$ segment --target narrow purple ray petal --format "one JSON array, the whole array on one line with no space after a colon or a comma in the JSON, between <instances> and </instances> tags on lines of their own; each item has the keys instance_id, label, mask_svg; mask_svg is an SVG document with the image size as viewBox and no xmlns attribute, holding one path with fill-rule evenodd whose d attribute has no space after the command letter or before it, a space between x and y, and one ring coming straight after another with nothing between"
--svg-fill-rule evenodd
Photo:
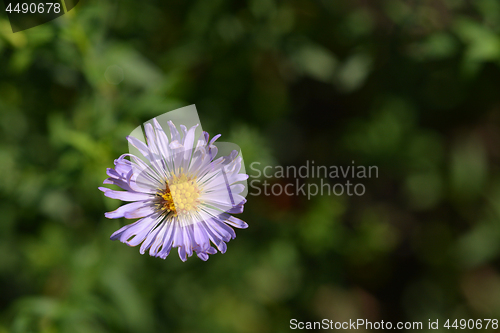
<instances>
[{"instance_id":1,"label":"narrow purple ray petal","mask_svg":"<svg viewBox=\"0 0 500 333\"><path fill-rule=\"evenodd\" d=\"M139 218L151 215L151 214L155 213L155 211L154 207L150 206L143 206L133 211L129 211L125 213L124 212L124 217L128 219Z\"/></svg>"},{"instance_id":2,"label":"narrow purple ray petal","mask_svg":"<svg viewBox=\"0 0 500 333\"><path fill-rule=\"evenodd\" d=\"M136 192L126 191L119 191L111 190L107 188L103 187L99 187L99 190L103 191L105 196L106 196L113 199L118 199L122 201L133 201L146 200L151 199L151 195L149 194Z\"/></svg>"},{"instance_id":3,"label":"narrow purple ray petal","mask_svg":"<svg viewBox=\"0 0 500 333\"><path fill-rule=\"evenodd\" d=\"M105 213L105 216L110 219L115 218L119 218L124 217L124 213L132 212L144 206L144 202L140 201L136 202L135 202L124 205L120 207L114 211Z\"/></svg>"}]
</instances>

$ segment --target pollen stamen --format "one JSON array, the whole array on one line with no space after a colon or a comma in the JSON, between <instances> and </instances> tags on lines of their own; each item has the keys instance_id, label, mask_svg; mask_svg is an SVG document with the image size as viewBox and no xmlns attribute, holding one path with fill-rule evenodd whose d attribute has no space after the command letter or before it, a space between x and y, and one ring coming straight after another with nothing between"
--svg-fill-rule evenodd
<instances>
[{"instance_id":1,"label":"pollen stamen","mask_svg":"<svg viewBox=\"0 0 500 333\"><path fill-rule=\"evenodd\" d=\"M190 211L196 210L199 202L200 191L196 182L194 179L189 177L182 173L180 176L173 176L166 184L166 188L158 192L157 195L160 199L159 205L161 209L167 212L172 212L174 216L183 215Z\"/></svg>"}]
</instances>

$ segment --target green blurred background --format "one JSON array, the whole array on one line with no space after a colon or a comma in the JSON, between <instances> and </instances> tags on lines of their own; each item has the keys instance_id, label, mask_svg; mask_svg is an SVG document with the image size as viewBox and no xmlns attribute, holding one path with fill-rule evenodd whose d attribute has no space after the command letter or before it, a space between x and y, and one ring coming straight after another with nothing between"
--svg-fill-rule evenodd
<instances>
[{"instance_id":1,"label":"green blurred background","mask_svg":"<svg viewBox=\"0 0 500 333\"><path fill-rule=\"evenodd\" d=\"M353 1L197 0L107 1L87 0L57 20L13 35L4 12L0 18L0 332L219 332L288 332L292 317L300 321L366 319L377 321L418 321L479 318L500 318L500 2L496 0ZM366 180L365 196L316 196L309 200L302 196L250 196L242 218L251 226L228 244L228 253L211 256L207 263L193 257L183 264L175 252L165 260L140 255L138 250L108 239L126 221L105 219L103 214L121 204L97 191L114 159L129 149L125 137L136 127L159 114L195 103L205 130L241 146L247 167L256 160L264 165L304 165L307 160L324 165L378 165L379 177Z\"/></svg>"}]
</instances>

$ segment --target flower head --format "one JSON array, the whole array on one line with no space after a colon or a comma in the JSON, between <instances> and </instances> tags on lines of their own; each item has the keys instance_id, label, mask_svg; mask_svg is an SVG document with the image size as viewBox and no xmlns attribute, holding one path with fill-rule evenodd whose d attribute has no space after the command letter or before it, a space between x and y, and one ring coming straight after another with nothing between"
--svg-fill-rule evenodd
<instances>
[{"instance_id":1,"label":"flower head","mask_svg":"<svg viewBox=\"0 0 500 333\"><path fill-rule=\"evenodd\" d=\"M144 160L132 154L124 154L115 160L115 169L107 168L108 177L103 183L120 186L125 191L117 191L102 187L98 188L108 197L130 202L104 215L109 218L140 219L123 227L111 235L111 240L118 240L130 246L136 246L142 243L139 251L143 254L149 249L149 255L165 259L173 247L177 247L181 260L186 261L194 252L203 260L208 260L208 255L217 253L216 247L223 254L226 250L226 243L237 235L231 227L248 228L247 223L230 215L242 212L245 199L241 194L245 188L241 182L247 179L248 175L240 173L242 159L235 150L227 156L215 159L218 150L214 143L220 135L215 136L210 142L208 132L203 132L199 138L195 141L195 132L197 125L189 129L180 124L181 134L170 120L168 124L170 129L170 140L155 118L152 124L146 123L145 128L147 144L131 136L126 138L144 156Z\"/></svg>"}]
</instances>

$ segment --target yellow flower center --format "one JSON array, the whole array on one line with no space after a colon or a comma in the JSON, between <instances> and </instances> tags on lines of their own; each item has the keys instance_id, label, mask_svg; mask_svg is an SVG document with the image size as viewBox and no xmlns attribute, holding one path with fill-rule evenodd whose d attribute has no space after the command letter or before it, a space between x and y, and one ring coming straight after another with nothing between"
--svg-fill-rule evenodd
<instances>
[{"instance_id":1,"label":"yellow flower center","mask_svg":"<svg viewBox=\"0 0 500 333\"><path fill-rule=\"evenodd\" d=\"M167 183L166 188L158 193L161 198L161 208L166 211L173 212L174 216L186 214L187 212L195 210L199 203L200 191L195 180L183 174L179 176L175 176L168 180Z\"/></svg>"}]
</instances>

